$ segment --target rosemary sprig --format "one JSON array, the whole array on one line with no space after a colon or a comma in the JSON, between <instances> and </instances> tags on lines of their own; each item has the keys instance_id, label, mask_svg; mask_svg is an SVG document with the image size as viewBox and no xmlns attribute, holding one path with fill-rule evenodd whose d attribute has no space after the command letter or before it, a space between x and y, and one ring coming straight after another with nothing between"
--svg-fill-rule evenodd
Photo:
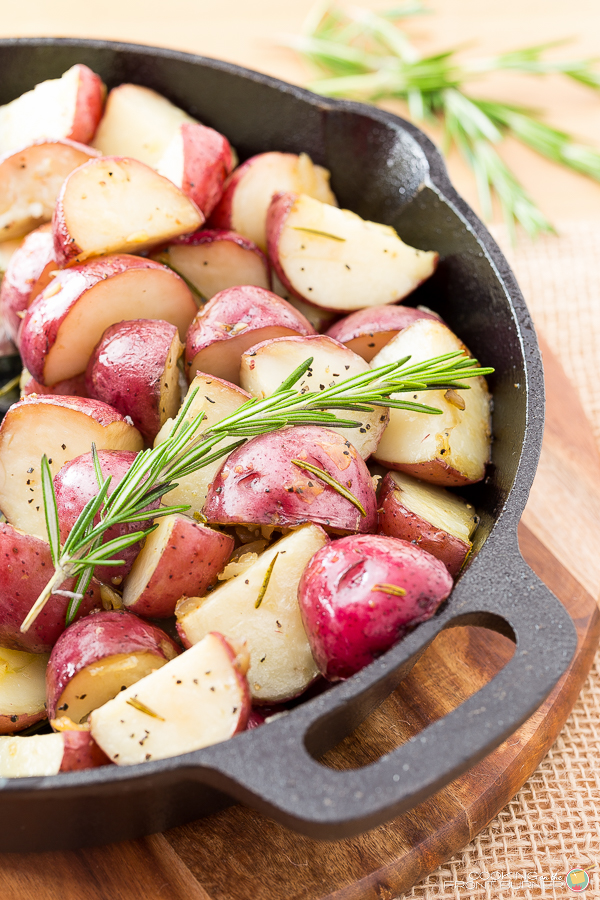
<instances>
[{"instance_id":1,"label":"rosemary sprig","mask_svg":"<svg viewBox=\"0 0 600 900\"><path fill-rule=\"evenodd\" d=\"M189 419L188 414L198 389L190 392L177 417L169 437L156 447L139 453L125 476L109 496L110 478L103 477L94 446L92 450L99 489L97 495L90 499L80 514L62 547L58 541L56 499L47 460L42 460L44 504L55 572L20 627L26 632L40 613L51 595L59 593L70 597L67 624L75 617L96 565L119 566L123 562L112 557L150 534L156 526L124 535L106 543L101 543L108 529L188 510L188 506L172 506L149 510L149 505L173 489L181 478L230 453L248 438L291 425L316 425L351 428L361 424L357 419L339 418L331 409L340 409L352 412L371 411L376 406L416 410L426 414L440 414L440 409L402 399L397 395L419 391L469 388L463 380L492 373L493 369L480 367L476 361L458 350L411 366L409 357L339 382L321 391L302 393L294 388L313 362L311 358L302 363L270 397L260 400L252 398L231 415L201 432L204 414ZM60 585L73 576L79 577L74 591L62 591Z\"/></svg>"},{"instance_id":2,"label":"rosemary sprig","mask_svg":"<svg viewBox=\"0 0 600 900\"><path fill-rule=\"evenodd\" d=\"M292 459L291 463L302 469L306 470L332 488L339 494L347 500L359 510L361 516L366 517L366 512L363 506L354 494L328 473L319 467L309 463L300 459Z\"/></svg>"},{"instance_id":3,"label":"rosemary sprig","mask_svg":"<svg viewBox=\"0 0 600 900\"><path fill-rule=\"evenodd\" d=\"M401 18L429 11L421 2L412 2L379 14L353 7L344 9L334 4L320 2L311 12L300 35L286 42L313 64L321 76L308 85L311 89L326 96L347 97L375 103L384 99L401 99L407 103L411 117L418 121L438 122L443 127L447 147L454 145L474 171L484 218L491 218L493 193L499 199L507 226L514 240L516 222L531 235L553 231L553 227L496 151L505 136L510 135L554 162L600 181L600 151L575 140L570 134L553 128L542 121L537 111L504 103L476 98L465 92L464 85L496 71L510 70L534 76L559 74L594 90L600 90L600 72L595 67L597 60L550 60L545 54L564 40L523 48L486 58L461 61L455 48L428 56L422 56L398 23Z\"/></svg>"}]
</instances>

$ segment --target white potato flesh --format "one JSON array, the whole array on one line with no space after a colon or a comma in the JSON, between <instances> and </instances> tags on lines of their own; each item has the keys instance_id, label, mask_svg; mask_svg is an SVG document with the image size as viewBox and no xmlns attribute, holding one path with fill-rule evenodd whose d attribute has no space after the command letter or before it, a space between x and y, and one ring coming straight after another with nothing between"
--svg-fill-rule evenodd
<instances>
[{"instance_id":1,"label":"white potato flesh","mask_svg":"<svg viewBox=\"0 0 600 900\"><path fill-rule=\"evenodd\" d=\"M406 508L433 525L469 543L479 521L475 508L460 496L451 493L438 485L427 484L405 473L392 471L390 475L401 494L401 501Z\"/></svg>"},{"instance_id":2,"label":"white potato flesh","mask_svg":"<svg viewBox=\"0 0 600 900\"><path fill-rule=\"evenodd\" d=\"M71 134L76 115L76 110L80 81L80 67L75 65L63 74L61 78L43 81L30 90L0 108L0 156L34 142L42 137L60 139Z\"/></svg>"},{"instance_id":3,"label":"white potato flesh","mask_svg":"<svg viewBox=\"0 0 600 900\"><path fill-rule=\"evenodd\" d=\"M343 380L369 371L369 365L363 359L340 343L324 335L305 338L281 338L255 346L242 356L240 372L240 385L253 396L262 398L270 396L295 369L309 358L313 356L313 364L294 388L300 391L317 391ZM387 410L375 407L372 412L355 413L336 410L331 410L340 417L361 421L357 428L331 428L350 441L362 457L366 459L375 451L388 421Z\"/></svg>"},{"instance_id":4,"label":"white potato flesh","mask_svg":"<svg viewBox=\"0 0 600 900\"><path fill-rule=\"evenodd\" d=\"M138 652L117 654L105 658L80 670L68 683L61 695L57 707L57 715L68 714L69 718L77 724L85 723L91 711L105 704L124 689L129 687L167 663L167 659L160 657L156 653Z\"/></svg>"},{"instance_id":5,"label":"white potato flesh","mask_svg":"<svg viewBox=\"0 0 600 900\"><path fill-rule=\"evenodd\" d=\"M131 84L121 84L109 93L103 118L100 122L92 145L105 156L128 156L139 160L154 168L158 164L177 129L181 123L197 121L160 95L148 88Z\"/></svg>"},{"instance_id":6,"label":"white potato flesh","mask_svg":"<svg viewBox=\"0 0 600 900\"><path fill-rule=\"evenodd\" d=\"M157 244L196 230L205 219L191 200L170 181L136 159L108 157L96 160L72 173L61 195L62 210L66 231L65 242L71 237L79 249L76 258L79 263L90 257L115 252L139 252Z\"/></svg>"},{"instance_id":7,"label":"white potato flesh","mask_svg":"<svg viewBox=\"0 0 600 900\"><path fill-rule=\"evenodd\" d=\"M251 164L236 186L232 201L232 227L239 233L250 239L259 246L261 250L266 251L267 240L265 224L267 212L273 194L282 191L292 191L305 194L327 204L337 205L337 201L329 186L330 173L327 169L313 164L309 156L304 153L298 155L273 152L263 154Z\"/></svg>"},{"instance_id":8,"label":"white potato flesh","mask_svg":"<svg viewBox=\"0 0 600 900\"><path fill-rule=\"evenodd\" d=\"M175 334L169 353L161 381L159 407L160 422L161 428L169 418L176 416L181 400L180 371L178 365L178 361L183 352L184 348L180 341L179 336Z\"/></svg>"},{"instance_id":9,"label":"white potato flesh","mask_svg":"<svg viewBox=\"0 0 600 900\"><path fill-rule=\"evenodd\" d=\"M155 256L157 260L167 264L193 284L208 301L217 293L230 287L246 285L254 285L270 290L268 266L265 259L255 251L229 240L215 240L211 242L195 245L173 245L166 251Z\"/></svg>"},{"instance_id":10,"label":"white potato flesh","mask_svg":"<svg viewBox=\"0 0 600 900\"><path fill-rule=\"evenodd\" d=\"M209 375L201 373L196 376L190 385L188 395L198 387L198 392L187 413L186 420L192 421L202 412L205 416L201 430L205 430L231 414L248 400L246 393L236 386ZM205 502L208 488L224 461L224 457L190 474L177 479L178 486L163 497L161 503L166 506L181 505L189 505L188 515L200 514ZM173 428L173 420L169 419L163 426L155 439L154 447L166 440ZM217 451L220 446L227 446L231 441L226 440L216 445L213 452Z\"/></svg>"},{"instance_id":11,"label":"white potato flesh","mask_svg":"<svg viewBox=\"0 0 600 900\"><path fill-rule=\"evenodd\" d=\"M59 192L66 177L76 168L89 160L93 153L81 145L76 145L69 142L47 141L27 146L0 161L0 234L3 240L14 239L25 235L37 226L51 219Z\"/></svg>"},{"instance_id":12,"label":"white potato flesh","mask_svg":"<svg viewBox=\"0 0 600 900\"><path fill-rule=\"evenodd\" d=\"M90 719L92 737L116 765L129 765L151 760L172 757L226 740L237 732L241 718L247 712L247 694L232 652L218 635L208 635L205 639L135 685L120 693L112 700L92 713ZM140 711L140 705L149 711Z\"/></svg>"},{"instance_id":13,"label":"white potato flesh","mask_svg":"<svg viewBox=\"0 0 600 900\"><path fill-rule=\"evenodd\" d=\"M233 642L245 643L250 656L248 680L253 702L265 703L278 702L299 695L319 674L313 658L302 621L297 597L298 583L312 556L328 542L325 532L318 526L308 524L285 536L265 550L254 563L241 574L222 584L204 598L189 598L182 600L177 610L178 627L187 642L195 644L212 631L217 631ZM269 568L275 560L262 601L256 608Z\"/></svg>"},{"instance_id":14,"label":"white potato flesh","mask_svg":"<svg viewBox=\"0 0 600 900\"><path fill-rule=\"evenodd\" d=\"M56 775L60 771L64 753L64 739L61 733L24 736L6 736L0 737L0 777L8 778Z\"/></svg>"},{"instance_id":15,"label":"white potato flesh","mask_svg":"<svg viewBox=\"0 0 600 900\"><path fill-rule=\"evenodd\" d=\"M40 459L46 453L53 476L70 460L90 451L93 441L99 449L140 451L143 447L143 441L137 429L121 420L105 426L89 415L71 408L58 405L26 404L13 407L4 418L0 432L0 509L14 527L47 541L47 536L40 471Z\"/></svg>"},{"instance_id":16,"label":"white potato flesh","mask_svg":"<svg viewBox=\"0 0 600 900\"><path fill-rule=\"evenodd\" d=\"M46 668L49 656L45 654L33 654L0 647L0 718L14 716L34 716L44 710L46 694L45 681Z\"/></svg>"},{"instance_id":17,"label":"white potato flesh","mask_svg":"<svg viewBox=\"0 0 600 900\"><path fill-rule=\"evenodd\" d=\"M374 305L393 303L405 297L434 272L438 257L436 252L418 250L404 243L392 227L364 220L353 212L337 208L301 194L296 200L282 228L277 245L277 259L289 283L300 296L311 303L329 310L350 311Z\"/></svg>"},{"instance_id":18,"label":"white potato flesh","mask_svg":"<svg viewBox=\"0 0 600 900\"><path fill-rule=\"evenodd\" d=\"M490 397L485 379L481 377L468 380L469 390L452 392L440 391L418 392L407 397L442 410L442 415L432 416L406 410L391 409L389 423L381 439L375 455L379 461L394 468L421 466L420 470L411 469L412 473L425 480L444 484L455 484L475 482L483 478L490 453L491 427ZM401 332L380 351L371 363L372 369L410 356L413 364L447 353L466 349L458 337L444 324L433 319L421 319ZM454 479L452 472L459 474Z\"/></svg>"}]
</instances>

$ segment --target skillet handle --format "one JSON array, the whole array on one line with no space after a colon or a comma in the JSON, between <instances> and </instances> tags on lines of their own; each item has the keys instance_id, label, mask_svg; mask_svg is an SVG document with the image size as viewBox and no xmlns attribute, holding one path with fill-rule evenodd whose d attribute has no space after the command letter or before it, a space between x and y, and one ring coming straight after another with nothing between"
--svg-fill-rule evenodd
<instances>
[{"instance_id":1,"label":"skillet handle","mask_svg":"<svg viewBox=\"0 0 600 900\"><path fill-rule=\"evenodd\" d=\"M560 602L527 566L517 549L503 558L514 562L499 578L498 566L473 565L456 587L451 612L424 623L382 658L382 668L390 669L388 657L395 654L397 664L391 670L397 684L402 679L402 667L425 647L442 628L468 624L483 624L502 632L513 631L517 647L511 660L488 684L449 714L374 763L357 770L333 770L316 761L308 749L334 745L342 718L352 716L352 702L365 705L365 699L385 683L386 695L392 687L388 673L377 673L378 661L347 682L294 710L293 715L285 716L218 747L209 769L194 769L194 776L213 785L291 828L317 838L340 839L368 830L420 803L483 758L508 737L540 706L567 668L576 649L577 639L574 624ZM365 676L357 691L352 684ZM484 602L469 601L468 597L482 598Z\"/></svg>"}]
</instances>

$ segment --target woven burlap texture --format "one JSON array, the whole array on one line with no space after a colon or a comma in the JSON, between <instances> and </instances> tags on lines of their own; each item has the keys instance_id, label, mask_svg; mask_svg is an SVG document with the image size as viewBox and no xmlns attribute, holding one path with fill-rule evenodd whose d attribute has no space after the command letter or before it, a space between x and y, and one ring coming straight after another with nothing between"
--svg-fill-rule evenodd
<instances>
[{"instance_id":1,"label":"woven burlap texture","mask_svg":"<svg viewBox=\"0 0 600 900\"><path fill-rule=\"evenodd\" d=\"M563 878L573 868L599 866L593 873L584 896L600 898L600 652L579 699L555 745L520 792L483 832L457 855L404 895L411 900L484 900L511 900L515 898L563 898L571 894ZM576 386L600 447L600 220L561 224L558 237L548 236L533 242L523 238L515 249L509 246L502 228L494 231L513 267L538 329L560 360L572 384Z\"/></svg>"}]
</instances>

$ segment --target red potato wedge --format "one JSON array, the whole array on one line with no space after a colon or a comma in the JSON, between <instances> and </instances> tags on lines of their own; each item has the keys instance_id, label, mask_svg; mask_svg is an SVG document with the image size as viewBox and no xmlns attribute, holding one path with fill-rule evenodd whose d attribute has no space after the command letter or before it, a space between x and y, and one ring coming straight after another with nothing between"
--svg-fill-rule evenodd
<instances>
[{"instance_id":1,"label":"red potato wedge","mask_svg":"<svg viewBox=\"0 0 600 900\"><path fill-rule=\"evenodd\" d=\"M2 522L0 526L0 558L2 562L0 569L0 646L29 653L42 654L49 653L59 637L65 629L65 618L69 602L68 598L54 594L27 631L22 633L19 629L30 610L50 579L54 570L49 545L44 541ZM99 582L94 578L81 604L76 618L81 618L102 606ZM65 590L74 590L75 579L70 579L60 586Z\"/></svg>"},{"instance_id":2,"label":"red potato wedge","mask_svg":"<svg viewBox=\"0 0 600 900\"><path fill-rule=\"evenodd\" d=\"M224 380L199 372L190 385L188 394L199 389L189 408L186 420L191 421L201 414L204 415L203 428L208 429L222 419L234 413L251 396L240 388ZM189 505L188 515L200 516L205 502L208 489L223 463L223 458L217 460L189 475L177 478L177 487L164 496L162 501L163 505ZM168 420L159 433L155 441L155 446L163 442L171 432L173 427L173 420ZM222 443L214 446L215 453L221 446L227 446L231 442L225 439Z\"/></svg>"},{"instance_id":3,"label":"red potato wedge","mask_svg":"<svg viewBox=\"0 0 600 900\"><path fill-rule=\"evenodd\" d=\"M20 349L24 364L37 381L50 386L84 372L96 346L109 326L124 320L141 319L160 319L177 326L182 342L197 310L192 294L183 281L174 272L156 262L127 254L116 254L58 272L52 281L27 311L20 330Z\"/></svg>"},{"instance_id":4,"label":"red potato wedge","mask_svg":"<svg viewBox=\"0 0 600 900\"><path fill-rule=\"evenodd\" d=\"M425 481L446 486L457 486L477 482L484 477L491 450L491 400L485 379L481 377L468 380L469 389L462 391L434 391L420 392L410 396L418 401L442 410L442 414L434 416L406 410L391 409L389 423L374 454L378 462L388 468L403 471ZM412 365L454 350L469 353L458 337L442 322L430 319L420 319L399 333L371 362L373 368L410 356Z\"/></svg>"},{"instance_id":5,"label":"red potato wedge","mask_svg":"<svg viewBox=\"0 0 600 900\"><path fill-rule=\"evenodd\" d=\"M231 454L221 468L208 491L204 512L209 523L229 525L251 523L294 528L309 521L335 533L372 532L376 525L376 499L370 474L364 462L351 443L332 430L315 426L300 426L266 434L253 439ZM321 470L354 496L353 502L309 470L301 468L304 462ZM361 504L362 510L358 509L355 503Z\"/></svg>"},{"instance_id":6,"label":"red potato wedge","mask_svg":"<svg viewBox=\"0 0 600 900\"><path fill-rule=\"evenodd\" d=\"M350 677L390 648L410 630L418 624L429 619L452 590L453 581L444 564L430 554L410 543L381 535L359 535L336 540L317 552L304 571L298 590L298 600L305 629L316 662L320 671L328 680L335 681Z\"/></svg>"},{"instance_id":7,"label":"red potato wedge","mask_svg":"<svg viewBox=\"0 0 600 900\"><path fill-rule=\"evenodd\" d=\"M282 538L262 553L244 573L223 583L207 596L183 598L177 609L178 630L186 647L196 644L212 631L218 630L233 642L244 642L250 656L248 682L254 703L271 704L298 696L314 681L318 674L301 620L297 597L297 589L303 572L313 555L328 543L328 537L320 527L308 524Z\"/></svg>"},{"instance_id":8,"label":"red potato wedge","mask_svg":"<svg viewBox=\"0 0 600 900\"><path fill-rule=\"evenodd\" d=\"M27 369L23 369L20 381L20 387L21 397L33 395L72 396L87 398L88 396L85 383L85 374L81 374L65 380L61 381L50 387L41 384L34 379Z\"/></svg>"},{"instance_id":9,"label":"red potato wedge","mask_svg":"<svg viewBox=\"0 0 600 900\"><path fill-rule=\"evenodd\" d=\"M214 230L201 230L191 235L185 236L154 254L153 258L170 267L193 285L203 298L209 300L216 294L228 288L243 285L252 285L271 290L271 280L270 269L267 259L260 249L249 240L232 231Z\"/></svg>"},{"instance_id":10,"label":"red potato wedge","mask_svg":"<svg viewBox=\"0 0 600 900\"><path fill-rule=\"evenodd\" d=\"M6 154L39 140L44 139L62 140L67 139L87 144L93 137L102 114L105 95L105 87L100 77L83 64L77 64L65 72L60 78L41 82L33 89L0 108L0 154Z\"/></svg>"},{"instance_id":11,"label":"red potato wedge","mask_svg":"<svg viewBox=\"0 0 600 900\"><path fill-rule=\"evenodd\" d=\"M46 673L46 701L49 719L66 714L76 725L86 721L90 712L107 702L120 692L177 656L180 650L171 638L159 628L123 610L97 612L70 626L61 636L52 650Z\"/></svg>"},{"instance_id":12,"label":"red potato wedge","mask_svg":"<svg viewBox=\"0 0 600 900\"><path fill-rule=\"evenodd\" d=\"M0 735L16 733L46 717L45 698L45 675L48 658L47 654L33 654L0 647Z\"/></svg>"},{"instance_id":13,"label":"red potato wedge","mask_svg":"<svg viewBox=\"0 0 600 900\"><path fill-rule=\"evenodd\" d=\"M231 229L250 239L265 252L267 248L266 218L271 199L276 192L291 191L305 194L327 204L338 205L329 185L330 172L326 169L313 164L309 156L304 153L300 155L276 152L269 152L254 156L246 161L234 171L226 183L223 196L211 215L210 226L216 228Z\"/></svg>"},{"instance_id":14,"label":"red potato wedge","mask_svg":"<svg viewBox=\"0 0 600 900\"><path fill-rule=\"evenodd\" d=\"M53 217L53 229L56 257L61 266L79 263L90 257L114 253L142 252L156 245L170 241L177 236L195 231L204 223L204 217L194 203L170 181L142 163L132 158L102 157L81 165L65 179L57 199Z\"/></svg>"},{"instance_id":15,"label":"red potato wedge","mask_svg":"<svg viewBox=\"0 0 600 900\"><path fill-rule=\"evenodd\" d=\"M129 417L148 442L152 443L165 421L177 414L181 400L178 361L184 349L175 326L163 320L135 319L110 326L104 333L89 360L85 381L88 395L110 404L122 414Z\"/></svg>"},{"instance_id":16,"label":"red potato wedge","mask_svg":"<svg viewBox=\"0 0 600 900\"><path fill-rule=\"evenodd\" d=\"M383 534L412 542L442 561L446 566L452 577L456 578L471 548L471 539L479 521L474 507L465 500L439 486L422 482L402 472L393 471L385 476L379 494L379 531Z\"/></svg>"},{"instance_id":17,"label":"red potato wedge","mask_svg":"<svg viewBox=\"0 0 600 900\"><path fill-rule=\"evenodd\" d=\"M293 371L310 357L314 362L294 388L302 392L322 390L342 380L369 371L369 365L359 356L337 341L324 335L311 335L301 337L281 338L256 344L242 355L240 370L240 385L253 396L260 398L270 396ZM355 428L331 428L352 443L361 456L366 459L375 451L389 419L387 411L381 407L374 407L372 412L350 413L342 417L359 422Z\"/></svg>"},{"instance_id":18,"label":"red potato wedge","mask_svg":"<svg viewBox=\"0 0 600 900\"><path fill-rule=\"evenodd\" d=\"M97 153L89 147L68 140L42 140L11 153L0 160L0 234L3 240L18 238L51 219L62 184L70 173L83 164L96 157Z\"/></svg>"},{"instance_id":19,"label":"red potato wedge","mask_svg":"<svg viewBox=\"0 0 600 900\"><path fill-rule=\"evenodd\" d=\"M60 772L81 770L109 764L109 760L87 731L65 731L60 733L10 737L0 737L0 777L8 778L56 775Z\"/></svg>"},{"instance_id":20,"label":"red potato wedge","mask_svg":"<svg viewBox=\"0 0 600 900\"><path fill-rule=\"evenodd\" d=\"M284 299L302 314L311 324L318 333L326 332L327 330L337 318L336 314L304 302L283 286L276 273L272 272L271 274L273 285L272 289L276 294Z\"/></svg>"},{"instance_id":21,"label":"red potato wedge","mask_svg":"<svg viewBox=\"0 0 600 900\"><path fill-rule=\"evenodd\" d=\"M30 534L46 538L46 528L40 470L40 459L47 454L53 476L70 460L89 451L93 442L98 449L139 451L144 448L140 433L111 407L99 401L71 396L67 397L31 395L20 400L9 409L0 427L0 508L10 523Z\"/></svg>"},{"instance_id":22,"label":"red potato wedge","mask_svg":"<svg viewBox=\"0 0 600 900\"><path fill-rule=\"evenodd\" d=\"M188 122L180 125L156 168L158 173L169 179L187 195L197 206L207 219L223 194L223 186L234 165L230 144L222 134L201 124Z\"/></svg>"},{"instance_id":23,"label":"red potato wedge","mask_svg":"<svg viewBox=\"0 0 600 900\"><path fill-rule=\"evenodd\" d=\"M438 261L438 253L418 250L405 244L391 227L367 221L347 210L342 210L303 194L283 193L274 196L267 215L267 240L269 257L279 279L286 288L308 303L336 312L348 312L368 306L394 303L403 299L434 272Z\"/></svg>"},{"instance_id":24,"label":"red potato wedge","mask_svg":"<svg viewBox=\"0 0 600 900\"><path fill-rule=\"evenodd\" d=\"M51 274L57 270L51 226L49 223L28 234L11 257L0 288L0 315L12 340L18 345L18 335L24 313L35 298L48 284L51 279Z\"/></svg>"},{"instance_id":25,"label":"red potato wedge","mask_svg":"<svg viewBox=\"0 0 600 900\"><path fill-rule=\"evenodd\" d=\"M172 757L226 740L245 729L250 709L250 698L245 673L247 669L247 653L238 654L220 634L209 634L204 640L121 693L90 715L91 735L116 765L129 765L151 760Z\"/></svg>"},{"instance_id":26,"label":"red potato wedge","mask_svg":"<svg viewBox=\"0 0 600 900\"><path fill-rule=\"evenodd\" d=\"M158 164L177 129L183 123L192 123L196 121L161 95L146 87L124 83L111 90L108 96L104 114L96 132L93 144L104 156L122 156L131 157L153 167Z\"/></svg>"},{"instance_id":27,"label":"red potato wedge","mask_svg":"<svg viewBox=\"0 0 600 900\"><path fill-rule=\"evenodd\" d=\"M65 541L86 503L99 492L91 451L69 461L58 471L53 480L57 504L61 542ZM98 457L104 478L111 476L111 483L108 490L109 497L124 477L135 460L137 453L124 451L98 450ZM129 572L140 549L141 544L137 543L115 554L112 559L122 559L124 564L118 567L110 566L96 566L95 575L100 581L117 586ZM148 528L152 522L152 510L158 507L158 501L148 508L148 519L142 522L113 526L107 530L102 543ZM100 518L99 514L94 520L95 524L99 524Z\"/></svg>"},{"instance_id":28,"label":"red potato wedge","mask_svg":"<svg viewBox=\"0 0 600 900\"><path fill-rule=\"evenodd\" d=\"M398 305L385 305L361 309L339 320L327 330L327 335L343 344L363 358L366 362L370 362L385 345L402 330L420 318L440 319L436 315L421 308L415 308Z\"/></svg>"},{"instance_id":29,"label":"red potato wedge","mask_svg":"<svg viewBox=\"0 0 600 900\"><path fill-rule=\"evenodd\" d=\"M234 541L232 537L205 526L182 515L170 515L157 520L157 529L146 540L126 580L123 595L124 606L132 612L145 617L162 618L174 615L176 605L181 597L203 595L216 582L218 573L224 568L234 550Z\"/></svg>"},{"instance_id":30,"label":"red potato wedge","mask_svg":"<svg viewBox=\"0 0 600 900\"><path fill-rule=\"evenodd\" d=\"M314 329L303 316L277 295L258 287L248 285L230 288L215 295L197 315L189 329L186 344L186 370L190 379L199 371L209 373L235 384L239 383L241 355L250 347L260 342L289 335L306 335L314 333Z\"/></svg>"}]
</instances>

